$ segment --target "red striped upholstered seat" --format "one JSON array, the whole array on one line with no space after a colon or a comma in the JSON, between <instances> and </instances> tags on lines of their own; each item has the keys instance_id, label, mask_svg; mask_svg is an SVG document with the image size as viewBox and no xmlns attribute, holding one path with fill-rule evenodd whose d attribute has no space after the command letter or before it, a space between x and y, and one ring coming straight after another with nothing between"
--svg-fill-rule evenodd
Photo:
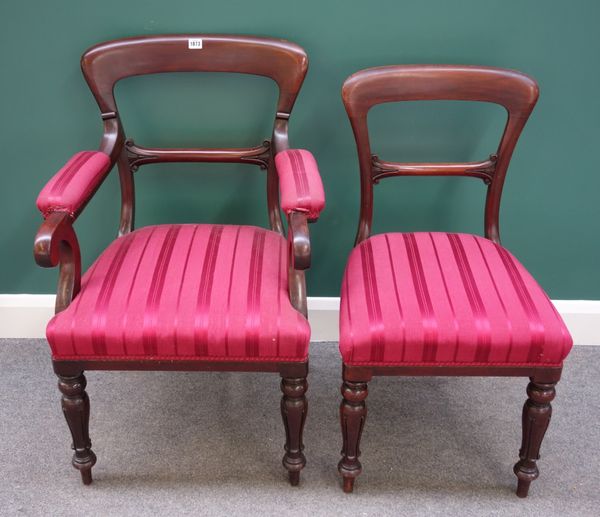
<instances>
[{"instance_id":1,"label":"red striped upholstered seat","mask_svg":"<svg viewBox=\"0 0 600 517\"><path fill-rule=\"evenodd\" d=\"M374 236L360 243L351 253L342 285L340 327L340 348L345 364L367 364L390 365L397 364L525 364L560 365L572 347L572 340L563 322L543 290L525 269L507 250L487 239L472 235L439 233L388 233Z\"/></svg>"},{"instance_id":2,"label":"red striped upholstered seat","mask_svg":"<svg viewBox=\"0 0 600 517\"><path fill-rule=\"evenodd\" d=\"M47 335L55 359L110 358L129 358L237 360L274 360L305 361L307 356L310 331L306 319L291 306L287 289L288 259L285 239L277 233L259 228L243 226L190 225L162 225L139 229L116 240L104 251L83 278L81 291L65 311L58 313L48 325Z\"/></svg>"}]
</instances>

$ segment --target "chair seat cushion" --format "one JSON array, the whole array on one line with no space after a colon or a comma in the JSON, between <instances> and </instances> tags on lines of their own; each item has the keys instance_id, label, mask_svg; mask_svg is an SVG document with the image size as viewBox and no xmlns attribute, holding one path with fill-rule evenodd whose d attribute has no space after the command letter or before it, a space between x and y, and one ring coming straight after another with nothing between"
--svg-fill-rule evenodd
<instances>
[{"instance_id":1,"label":"chair seat cushion","mask_svg":"<svg viewBox=\"0 0 600 517\"><path fill-rule=\"evenodd\" d=\"M572 340L563 322L547 296L530 274L506 249L484 238L473 235L438 233L388 233L374 236L360 243L351 253L342 284L340 321L340 350L345 363L351 365L369 364L382 366L431 364L490 365L560 365L572 347Z\"/></svg>"},{"instance_id":2,"label":"chair seat cushion","mask_svg":"<svg viewBox=\"0 0 600 517\"><path fill-rule=\"evenodd\" d=\"M57 314L48 324L47 337L55 359L173 359L277 361L304 361L307 357L310 332L308 322L291 304L288 293L288 264L286 240L278 233L256 227L211 225L161 225L142 228L115 240L101 255L83 277L81 291L66 310Z\"/></svg>"}]
</instances>

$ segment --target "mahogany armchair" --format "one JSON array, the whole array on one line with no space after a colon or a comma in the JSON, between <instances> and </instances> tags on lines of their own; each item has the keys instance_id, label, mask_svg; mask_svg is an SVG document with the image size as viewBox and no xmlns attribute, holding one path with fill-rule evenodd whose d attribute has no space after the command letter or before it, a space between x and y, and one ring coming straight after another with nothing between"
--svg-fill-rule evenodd
<instances>
[{"instance_id":1,"label":"mahogany armchair","mask_svg":"<svg viewBox=\"0 0 600 517\"><path fill-rule=\"evenodd\" d=\"M48 325L47 335L62 397L62 407L73 438L73 463L86 485L92 482L91 470L96 461L88 433L89 407L84 370L262 371L280 373L282 393L281 409L286 435L283 463L294 486L306 461L303 452L302 434L307 408L306 397L310 329L307 320L304 270L310 266L309 222L316 220L324 206L324 193L315 160L308 151L288 149L288 120L307 71L308 59L303 49L287 41L245 36L211 35L164 35L117 40L96 45L85 52L81 62L83 73L100 108L104 131L99 150L76 153L41 191L37 204L45 219L35 239L34 253L37 263L44 267L60 266L55 315ZM113 93L114 83L129 76L170 72L202 72L250 73L272 78L280 88L271 140L252 148L194 149L143 148L126 138ZM266 170L267 196L270 230L247 226L196 224L152 226L134 230L134 172L144 164L161 162L233 162L257 165ZM73 223L115 164L118 169L121 188L121 214L118 236L81 278L80 252ZM280 205L287 217L287 240L282 225Z\"/></svg>"},{"instance_id":2,"label":"mahogany armchair","mask_svg":"<svg viewBox=\"0 0 600 517\"><path fill-rule=\"evenodd\" d=\"M423 66L391 66L362 70L348 78L343 85L342 96L353 130L358 151L361 183L361 209L355 246L350 255L342 283L340 325L340 349L343 361L342 401L340 415L343 438L342 458L338 467L343 479L344 491L351 492L361 469L359 444L367 413L366 402L369 382L374 375L430 376L524 376L530 378L523 414L522 444L514 471L518 479L517 496L526 497L531 482L538 477L539 449L551 416L551 405L564 360L572 347L572 340L563 322L543 290L512 254L500 245L499 210L504 178L517 140L538 98L538 87L534 79L517 72L493 68L427 65ZM466 163L403 163L382 161L372 153L367 124L368 111L375 105L390 101L451 100L489 102L504 106L509 116L497 151L486 160ZM485 213L485 238L473 235L445 233L388 233L370 236L373 210L373 184L387 176L473 176L483 180L487 186Z\"/></svg>"}]
</instances>

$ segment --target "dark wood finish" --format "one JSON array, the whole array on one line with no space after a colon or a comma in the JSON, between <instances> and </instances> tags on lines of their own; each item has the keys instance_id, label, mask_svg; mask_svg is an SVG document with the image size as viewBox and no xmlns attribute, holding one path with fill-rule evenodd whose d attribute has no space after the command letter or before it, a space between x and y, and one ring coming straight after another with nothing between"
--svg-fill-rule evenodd
<instances>
[{"instance_id":1,"label":"dark wood finish","mask_svg":"<svg viewBox=\"0 0 600 517\"><path fill-rule=\"evenodd\" d=\"M288 216L288 237L289 259L288 288L292 305L301 313L308 318L307 305L306 283L304 270L310 268L311 260L311 249L308 225L308 219L306 213L300 212L291 212Z\"/></svg>"},{"instance_id":2,"label":"dark wood finish","mask_svg":"<svg viewBox=\"0 0 600 517\"><path fill-rule=\"evenodd\" d=\"M123 148L117 162L121 191L121 210L118 236L122 236L133 231L134 227L135 205L135 186L134 182L133 171L130 166L128 156L125 149Z\"/></svg>"},{"instance_id":3,"label":"dark wood finish","mask_svg":"<svg viewBox=\"0 0 600 517\"><path fill-rule=\"evenodd\" d=\"M290 266L288 273L288 289L292 306L305 317L308 318L307 305L306 283L304 271L298 270Z\"/></svg>"},{"instance_id":4,"label":"dark wood finish","mask_svg":"<svg viewBox=\"0 0 600 517\"><path fill-rule=\"evenodd\" d=\"M73 466L80 471L83 483L87 485L91 484L92 480L91 470L96 462L96 457L91 448L91 442L89 436L89 416L90 412L89 399L85 390L86 386L86 379L82 371L76 376L58 376L58 387L62 394L62 409L73 439L74 454L72 460Z\"/></svg>"},{"instance_id":5,"label":"dark wood finish","mask_svg":"<svg viewBox=\"0 0 600 517\"><path fill-rule=\"evenodd\" d=\"M271 144L272 156L267 168L267 201L269 218L271 229L278 231L282 234L284 234L279 201L279 180L274 158L276 154L289 148L289 138L288 134L289 122L289 114L277 112L273 128Z\"/></svg>"},{"instance_id":6,"label":"dark wood finish","mask_svg":"<svg viewBox=\"0 0 600 517\"><path fill-rule=\"evenodd\" d=\"M202 371L209 372L213 371L250 372L266 372L279 373L283 376L294 378L308 376L308 362L248 361L204 361L180 359L164 360L139 359L135 360L108 359L102 360L70 360L66 361L54 360L53 367L55 374L63 376L73 376L84 370L137 371Z\"/></svg>"},{"instance_id":7,"label":"dark wood finish","mask_svg":"<svg viewBox=\"0 0 600 517\"><path fill-rule=\"evenodd\" d=\"M383 177L399 175L459 175L481 177L489 183L487 194L485 214L485 235L495 242L500 242L499 227L499 205L506 172L517 140L538 98L538 86L532 78L518 72L495 68L448 65L402 65L373 68L360 71L348 78L343 85L342 96L354 133L357 144L361 177L361 209L356 244L370 236L372 223L373 183ZM418 100L455 100L489 102L499 104L507 108L508 118L501 141L492 159L476 163L452 164L405 164L381 161L372 155L367 124L367 116L370 109L377 104L392 102Z\"/></svg>"},{"instance_id":8,"label":"dark wood finish","mask_svg":"<svg viewBox=\"0 0 600 517\"><path fill-rule=\"evenodd\" d=\"M300 212L292 212L288 218L289 222L288 228L289 234L289 239L291 243L291 263L296 270L305 270L310 268L311 262L311 248L309 234L307 214Z\"/></svg>"},{"instance_id":9,"label":"dark wood finish","mask_svg":"<svg viewBox=\"0 0 600 517\"><path fill-rule=\"evenodd\" d=\"M308 66L308 59L303 49L297 45L283 40L248 36L209 34L178 34L174 35L156 35L115 40L93 46L84 53L81 64L84 75L103 113L116 112L117 106L113 95L114 85L123 78L141 75L174 72L232 72L270 77L279 85L280 93L276 111L290 114ZM202 50L188 48L189 38L203 39Z\"/></svg>"},{"instance_id":10,"label":"dark wood finish","mask_svg":"<svg viewBox=\"0 0 600 517\"><path fill-rule=\"evenodd\" d=\"M402 65L367 69L357 72L346 80L342 89L342 96L353 130L358 152L361 187L361 205L356 244L368 238L371 232L373 209L373 184L386 177L397 176L463 176L480 178L488 185L485 212L485 236L500 244L499 223L499 211L502 189L509 162L520 134L538 99L538 87L533 79L518 72L494 68L447 65ZM368 111L375 105L389 102L419 100L452 100L490 102L504 106L509 116L498 148L486 161L461 163L404 163L385 161L372 154L367 124ZM530 482L538 476L536 463L540 445L550 417L550 402L554 396L554 387L561 377L562 366L494 365L469 366L453 365L423 365L353 366L344 364L342 393L343 397L340 414L344 444L339 468L344 480L344 491L352 492L355 478L361 473L358 446L366 415L367 383L375 376L523 376L533 379L528 390L529 399L525 405L523 420L523 445L520 453L521 459L514 468L519 481L517 495L526 496Z\"/></svg>"},{"instance_id":11,"label":"dark wood finish","mask_svg":"<svg viewBox=\"0 0 600 517\"><path fill-rule=\"evenodd\" d=\"M515 377L519 376L530 377L534 376L538 379L547 382L558 382L562 371L562 367L519 366L509 365L505 366L497 365L474 366L470 365L429 365L419 366L415 365L395 366L354 366L344 365L344 378L350 380L360 380L369 381L374 376L482 376L505 377Z\"/></svg>"},{"instance_id":12,"label":"dark wood finish","mask_svg":"<svg viewBox=\"0 0 600 517\"><path fill-rule=\"evenodd\" d=\"M56 212L51 214L45 219L37 233L34 244L34 257L38 265L45 267L54 267L59 265L59 276L55 306L55 312L59 312L65 309L80 290L81 278L81 258L79 244L74 230L72 226L72 217L66 212Z\"/></svg>"},{"instance_id":13,"label":"dark wood finish","mask_svg":"<svg viewBox=\"0 0 600 517\"><path fill-rule=\"evenodd\" d=\"M96 45L84 53L81 62L83 74L99 106L103 123L103 132L99 150L110 156L112 169L117 164L121 189L121 211L118 235L124 235L134 230L135 208L135 193L133 173L143 164L165 162L232 162L258 165L267 170L267 206L271 229L285 236L279 200L279 181L274 158L275 154L289 148L288 125L290 114L307 72L308 58L301 47L283 40L246 36L186 34L151 36L116 40ZM279 94L271 138L252 148L211 148L177 149L147 148L136 144L126 136L113 93L115 83L126 77L167 72L230 72L268 76L278 84ZM278 372L284 379L284 400L281 407L286 409L286 458L284 464L290 473L290 482L296 485L305 460L302 451L302 429L306 412L305 393L309 362L242 361L140 360L87 360L53 361L54 370L59 377L66 417L74 438L76 453L74 464L82 473L84 483L91 483L91 468L97 459L90 448L88 433L89 402L85 393L84 370L236 371L245 372ZM48 215L36 235L34 253L36 262L43 267L60 267L56 306L56 312L64 310L79 293L81 278L80 251L73 223L94 194L93 190L77 213L56 212ZM288 246L290 251L289 292L292 305L306 317L307 312L304 270L310 266L310 245L306 213L293 212L288 215ZM188 49L188 38L203 38L203 50Z\"/></svg>"},{"instance_id":14,"label":"dark wood finish","mask_svg":"<svg viewBox=\"0 0 600 517\"><path fill-rule=\"evenodd\" d=\"M340 418L343 440L342 459L337 467L343 478L343 488L345 492L352 492L355 480L362 471L362 466L358 460L360 439L366 418L366 409L367 383L375 376L437 376L530 377L531 381L527 389L529 398L525 404L523 411L523 442L519 453L521 460L514 466L514 471L518 478L517 496L526 498L530 483L538 477L539 473L536 462L539 457L539 449L550 420L551 410L550 402L554 399L555 392L554 388L561 377L562 367L496 366L414 366L353 366L344 364L343 369L342 402L340 408Z\"/></svg>"},{"instance_id":15,"label":"dark wood finish","mask_svg":"<svg viewBox=\"0 0 600 517\"><path fill-rule=\"evenodd\" d=\"M303 432L308 406L307 400L305 396L307 388L307 382L306 377L299 377L295 378L283 377L281 383L281 390L283 394L281 401L281 412L286 434L285 453L282 462L284 467L287 469L291 485L295 486L299 484L300 472L304 467L306 463L306 459L304 455Z\"/></svg>"},{"instance_id":16,"label":"dark wood finish","mask_svg":"<svg viewBox=\"0 0 600 517\"><path fill-rule=\"evenodd\" d=\"M134 172L138 169L140 165L152 163L179 162L215 162L246 163L258 165L266 169L270 156L270 143L267 139L262 145L251 148L230 149L173 149L147 148L135 145L134 140L126 140L126 148L131 168Z\"/></svg>"},{"instance_id":17,"label":"dark wood finish","mask_svg":"<svg viewBox=\"0 0 600 517\"><path fill-rule=\"evenodd\" d=\"M520 461L515 464L514 471L518 479L517 495L523 498L527 496L531 482L539 477L539 471L537 465L540 447L551 418L552 411L551 402L555 396L555 382L542 382L532 377L527 389L528 399L524 405L522 419L522 444L519 453Z\"/></svg>"},{"instance_id":18,"label":"dark wood finish","mask_svg":"<svg viewBox=\"0 0 600 517\"><path fill-rule=\"evenodd\" d=\"M396 162L382 161L376 156L372 156L372 178L374 183L378 183L380 179L393 176L464 176L477 177L483 180L486 184L490 184L494 175L497 158L494 154L487 160L477 162L455 163L400 163Z\"/></svg>"},{"instance_id":19,"label":"dark wood finish","mask_svg":"<svg viewBox=\"0 0 600 517\"><path fill-rule=\"evenodd\" d=\"M362 466L359 460L360 452L360 441L367 414L366 400L368 393L368 387L366 382L344 380L341 389L343 399L340 406L340 420L343 440L342 457L338 465L338 470L343 478L343 490L347 493L352 492L355 480L362 471Z\"/></svg>"},{"instance_id":20,"label":"dark wood finish","mask_svg":"<svg viewBox=\"0 0 600 517\"><path fill-rule=\"evenodd\" d=\"M132 145L128 154L130 168L136 168L143 164L164 161L234 161L254 163L267 168L267 201L271 228L283 234L279 204L278 181L273 158L276 153L288 148L288 120L308 67L308 59L304 50L295 44L282 40L245 36L198 34L162 35L122 39L99 44L86 51L81 60L82 71L99 106L104 123L104 135L100 148L111 156L113 166L121 154L126 138L120 119L114 95L114 86L118 81L130 76L174 72L231 72L265 76L275 80L279 90L270 154L263 149L269 142L255 148L244 149L175 149L145 148ZM123 212L133 212L133 188L128 188L129 181L123 169L121 176ZM188 38L202 38L204 47L200 50L188 48ZM133 214L121 220L121 230L133 225L128 223L134 219ZM258 157L251 152L260 148ZM252 154L245 158L243 152Z\"/></svg>"}]
</instances>

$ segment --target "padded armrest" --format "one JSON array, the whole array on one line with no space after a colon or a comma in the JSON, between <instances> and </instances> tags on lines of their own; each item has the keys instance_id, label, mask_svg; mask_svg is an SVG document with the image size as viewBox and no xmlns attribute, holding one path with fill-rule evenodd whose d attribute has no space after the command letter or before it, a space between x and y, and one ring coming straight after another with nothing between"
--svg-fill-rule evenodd
<instances>
[{"instance_id":1,"label":"padded armrest","mask_svg":"<svg viewBox=\"0 0 600 517\"><path fill-rule=\"evenodd\" d=\"M306 212L310 220L316 220L325 205L325 195L317 164L313 155L307 150L288 149L279 153L275 157L275 163L279 178L280 187L281 207L287 215L294 211Z\"/></svg>"},{"instance_id":2,"label":"padded armrest","mask_svg":"<svg viewBox=\"0 0 600 517\"><path fill-rule=\"evenodd\" d=\"M85 205L94 191L98 188L110 166L110 159L108 155L99 151L82 151L74 155L50 180L41 191L35 203L46 219L50 213L58 211L67 212L73 216Z\"/></svg>"}]
</instances>

